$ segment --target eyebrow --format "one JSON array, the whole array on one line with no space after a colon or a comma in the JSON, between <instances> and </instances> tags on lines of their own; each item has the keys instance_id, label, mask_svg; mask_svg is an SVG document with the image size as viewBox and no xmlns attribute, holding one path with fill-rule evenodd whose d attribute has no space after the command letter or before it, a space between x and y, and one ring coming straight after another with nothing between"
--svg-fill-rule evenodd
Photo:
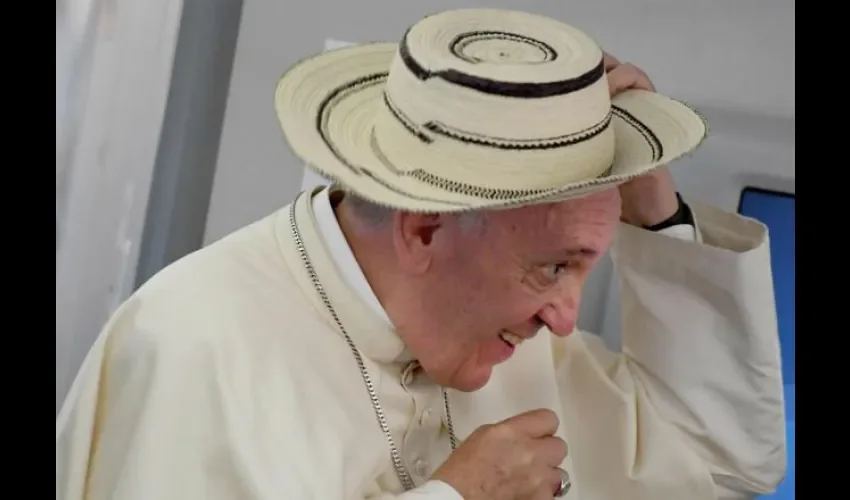
<instances>
[{"instance_id":1,"label":"eyebrow","mask_svg":"<svg viewBox=\"0 0 850 500\"><path fill-rule=\"evenodd\" d=\"M585 257L594 257L598 255L598 251L594 249L587 247L577 247L573 248L568 248L562 253L568 257L578 257L576 256Z\"/></svg>"},{"instance_id":2,"label":"eyebrow","mask_svg":"<svg viewBox=\"0 0 850 500\"><path fill-rule=\"evenodd\" d=\"M547 265L553 261L574 258L596 258L599 254L598 250L588 247L571 247L566 249L556 250L547 257L539 260L536 265Z\"/></svg>"}]
</instances>

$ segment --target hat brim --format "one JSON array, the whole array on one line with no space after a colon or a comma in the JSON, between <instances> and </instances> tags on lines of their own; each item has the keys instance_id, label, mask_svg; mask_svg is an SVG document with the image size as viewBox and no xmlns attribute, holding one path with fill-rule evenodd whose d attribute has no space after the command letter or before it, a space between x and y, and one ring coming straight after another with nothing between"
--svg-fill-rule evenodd
<instances>
[{"instance_id":1,"label":"hat brim","mask_svg":"<svg viewBox=\"0 0 850 500\"><path fill-rule=\"evenodd\" d=\"M706 137L707 125L703 118L687 105L654 92L632 90L621 93L612 100L612 122L616 143L614 161L610 169L599 177L545 188L522 196L488 196L486 190L457 192L444 184L427 183L413 178L389 175L380 162L384 161L372 146L372 125L378 106L382 106L384 83L397 48L395 43L371 43L328 51L299 62L281 77L275 93L275 108L284 136L294 153L316 172L363 198L387 207L418 212L457 212L481 209L497 209L572 199L610 188L652 171L694 151Z\"/></svg>"}]
</instances>

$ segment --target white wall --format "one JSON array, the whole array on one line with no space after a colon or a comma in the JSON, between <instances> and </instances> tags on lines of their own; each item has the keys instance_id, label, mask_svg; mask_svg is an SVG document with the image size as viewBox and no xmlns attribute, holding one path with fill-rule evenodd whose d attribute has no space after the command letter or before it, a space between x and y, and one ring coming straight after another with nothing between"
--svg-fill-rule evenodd
<instances>
[{"instance_id":1,"label":"white wall","mask_svg":"<svg viewBox=\"0 0 850 500\"><path fill-rule=\"evenodd\" d=\"M121 1L111 2L92 17L93 42L87 77L75 81L83 85L67 96L62 92L70 80L57 75L57 95L84 102L72 124L74 134L64 129L62 137L73 137L73 145L64 143L66 156L57 157L56 353L56 403L57 411L79 366L110 313L130 292L133 285L149 190L170 83L174 50L182 3L168 0L148 0L144 2ZM70 68L59 59L67 55L57 51L57 70ZM60 131L60 117L57 111L57 137ZM60 192L60 172L64 181Z\"/></svg>"},{"instance_id":2,"label":"white wall","mask_svg":"<svg viewBox=\"0 0 850 500\"><path fill-rule=\"evenodd\" d=\"M554 2L545 0L509 0L456 2L440 0L417 4L387 0L313 0L295 9L278 0L252 0L245 2L205 236L207 243L286 204L302 185L302 166L284 144L273 111L273 92L279 76L286 67L323 47L325 38L354 41L397 40L408 26L425 14L447 8L473 5L518 8L556 17L582 28L619 59L636 63L647 71L660 91L687 101L703 111L712 125L712 135L700 152L672 167L683 192L734 210L740 188L751 174L771 182L794 183L795 56L795 0L575 0ZM583 322L608 331L613 317L605 307L610 269L603 265L585 292Z\"/></svg>"}]
</instances>

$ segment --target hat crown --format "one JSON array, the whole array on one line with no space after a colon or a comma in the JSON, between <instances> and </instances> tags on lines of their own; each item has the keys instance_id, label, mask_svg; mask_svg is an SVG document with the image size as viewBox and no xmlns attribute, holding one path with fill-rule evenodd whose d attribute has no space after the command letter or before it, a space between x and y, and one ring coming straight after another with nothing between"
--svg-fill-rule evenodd
<instances>
[{"instance_id":1,"label":"hat crown","mask_svg":"<svg viewBox=\"0 0 850 500\"><path fill-rule=\"evenodd\" d=\"M410 28L401 40L389 74L386 89L388 99L403 116L424 127L435 124L497 138L529 140L561 137L588 129L604 120L610 111L610 100L601 49L584 33L563 23L531 14L509 11L481 9L467 9L446 12L425 18Z\"/></svg>"},{"instance_id":2,"label":"hat crown","mask_svg":"<svg viewBox=\"0 0 850 500\"><path fill-rule=\"evenodd\" d=\"M481 170L463 173L465 163L480 166L482 156L490 157L488 167L506 173L506 188L516 184L513 176L524 176L522 184L530 187L549 185L554 177L562 182L598 176L610 167L614 154L613 132L610 127L611 103L601 48L584 33L563 23L548 18L521 12L484 9L452 10L424 18L407 31L399 44L386 81L383 110L379 110L375 128L376 146L395 168L430 171L439 177L458 180L482 174ZM417 160L410 152L418 149L429 150ZM512 157L510 151L523 151L522 161ZM493 158L494 149L506 154Z\"/></svg>"}]
</instances>

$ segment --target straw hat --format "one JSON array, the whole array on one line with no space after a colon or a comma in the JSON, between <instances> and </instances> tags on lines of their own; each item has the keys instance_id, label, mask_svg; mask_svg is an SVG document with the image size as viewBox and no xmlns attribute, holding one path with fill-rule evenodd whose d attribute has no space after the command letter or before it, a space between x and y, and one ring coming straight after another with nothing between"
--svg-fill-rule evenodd
<instances>
[{"instance_id":1,"label":"straw hat","mask_svg":"<svg viewBox=\"0 0 850 500\"><path fill-rule=\"evenodd\" d=\"M696 149L708 131L703 119L686 105L656 93L631 89L610 100L602 50L586 34L561 22L528 13L489 9L460 9L428 16L410 28L399 43L372 43L325 52L296 64L280 78L275 97L277 114L285 136L294 152L317 172L363 198L385 206L418 212L448 212L499 208L568 199L609 188L664 165Z\"/></svg>"}]
</instances>

